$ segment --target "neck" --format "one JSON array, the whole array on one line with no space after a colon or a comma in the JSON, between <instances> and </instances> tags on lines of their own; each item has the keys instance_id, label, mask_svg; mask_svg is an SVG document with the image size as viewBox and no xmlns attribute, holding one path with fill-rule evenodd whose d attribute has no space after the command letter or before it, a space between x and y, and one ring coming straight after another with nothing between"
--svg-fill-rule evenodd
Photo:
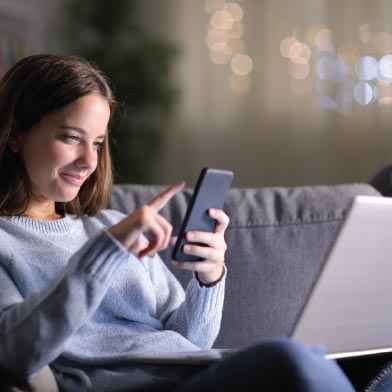
<instances>
[{"instance_id":1,"label":"neck","mask_svg":"<svg viewBox=\"0 0 392 392\"><path fill-rule=\"evenodd\" d=\"M39 220L54 220L62 218L62 215L58 214L55 209L55 204L54 202L51 202L47 203L31 203L27 210L21 215L23 216Z\"/></svg>"}]
</instances>

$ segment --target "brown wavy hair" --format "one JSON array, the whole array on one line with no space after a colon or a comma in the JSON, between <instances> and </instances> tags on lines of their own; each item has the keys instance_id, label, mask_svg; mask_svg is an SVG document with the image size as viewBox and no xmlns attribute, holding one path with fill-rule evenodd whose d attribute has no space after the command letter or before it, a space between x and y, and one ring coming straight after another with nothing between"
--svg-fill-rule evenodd
<instances>
[{"instance_id":1,"label":"brown wavy hair","mask_svg":"<svg viewBox=\"0 0 392 392\"><path fill-rule=\"evenodd\" d=\"M79 57L43 54L29 56L22 59L9 69L0 81L0 215L20 215L26 210L33 195L29 178L23 163L19 155L12 152L9 146L10 136L31 131L45 116L67 105L81 97L92 93L99 94L109 103L111 117L117 105L110 83L104 74L94 65ZM110 195L112 184L112 171L108 140L105 140L103 146L99 151L97 168L83 184L76 198L69 202L56 202L56 211L61 214L68 213L79 216L84 213L93 216L106 206Z\"/></svg>"}]
</instances>

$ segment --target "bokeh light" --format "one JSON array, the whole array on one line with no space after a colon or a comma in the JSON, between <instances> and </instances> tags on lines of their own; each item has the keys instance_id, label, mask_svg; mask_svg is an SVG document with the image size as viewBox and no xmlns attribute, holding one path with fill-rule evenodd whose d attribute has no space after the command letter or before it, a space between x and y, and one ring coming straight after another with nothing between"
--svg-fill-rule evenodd
<instances>
[{"instance_id":1,"label":"bokeh light","mask_svg":"<svg viewBox=\"0 0 392 392\"><path fill-rule=\"evenodd\" d=\"M241 94L245 94L250 90L251 82L249 75L253 68L253 61L251 57L244 52L245 46L243 37L244 33L244 25L242 21L244 17L244 11L240 4L234 1L226 3L226 0L206 0L205 5L205 12L211 14L208 25L208 30L205 37L205 43L209 51L210 58L213 63L219 65L230 64L230 68L232 72L229 81L229 85L234 93Z\"/></svg>"},{"instance_id":2,"label":"bokeh light","mask_svg":"<svg viewBox=\"0 0 392 392\"><path fill-rule=\"evenodd\" d=\"M290 49L294 44L298 43L298 40L296 38L292 37L287 37L283 39L280 44L280 52L283 57L288 58L290 57Z\"/></svg>"},{"instance_id":3,"label":"bokeh light","mask_svg":"<svg viewBox=\"0 0 392 392\"><path fill-rule=\"evenodd\" d=\"M229 38L241 38L244 32L244 27L242 23L238 21L234 21L233 25L230 30L229 29L227 34Z\"/></svg>"},{"instance_id":4,"label":"bokeh light","mask_svg":"<svg viewBox=\"0 0 392 392\"><path fill-rule=\"evenodd\" d=\"M385 55L380 59L379 64L380 74L384 77L390 79L392 78L392 55Z\"/></svg>"},{"instance_id":5,"label":"bokeh light","mask_svg":"<svg viewBox=\"0 0 392 392\"><path fill-rule=\"evenodd\" d=\"M336 70L335 75L333 79L338 82L342 82L343 83L351 73L351 69L350 68L346 62L340 59L335 59L335 64Z\"/></svg>"},{"instance_id":6,"label":"bokeh light","mask_svg":"<svg viewBox=\"0 0 392 392\"><path fill-rule=\"evenodd\" d=\"M293 93L299 96L305 96L311 94L314 107L327 110L335 110L346 116L351 115L354 105L368 106L377 102L381 105L392 105L392 33L385 31L378 32L373 31L369 23L362 23L358 28L358 34L356 39L349 42L336 42L333 32L328 26L321 24L311 24L307 29L302 26L294 31L293 35L283 38L280 42L280 53L282 57L288 60L288 73L290 77L290 86Z\"/></svg>"},{"instance_id":7,"label":"bokeh light","mask_svg":"<svg viewBox=\"0 0 392 392\"><path fill-rule=\"evenodd\" d=\"M377 76L377 80L380 82L385 83L390 83L392 82L392 78L388 77L383 75L380 69L380 65L379 67Z\"/></svg>"},{"instance_id":8,"label":"bokeh light","mask_svg":"<svg viewBox=\"0 0 392 392\"><path fill-rule=\"evenodd\" d=\"M229 12L232 16L235 22L236 21L241 21L243 17L243 10L241 6L237 3L236 3L230 2L232 3L228 3L223 6L223 10Z\"/></svg>"},{"instance_id":9,"label":"bokeh light","mask_svg":"<svg viewBox=\"0 0 392 392\"><path fill-rule=\"evenodd\" d=\"M306 44L301 42L297 42L292 44L289 50L289 56L290 60L294 63L301 64L303 64L309 61L311 54L310 47Z\"/></svg>"},{"instance_id":10,"label":"bokeh light","mask_svg":"<svg viewBox=\"0 0 392 392\"><path fill-rule=\"evenodd\" d=\"M332 37L332 33L331 29L323 28L316 33L314 40L315 46L321 51L333 51L334 49L333 41Z\"/></svg>"},{"instance_id":11,"label":"bokeh light","mask_svg":"<svg viewBox=\"0 0 392 392\"><path fill-rule=\"evenodd\" d=\"M304 79L309 75L310 71L310 67L309 63L299 64L290 62L289 65L289 72L291 76L295 79Z\"/></svg>"},{"instance_id":12,"label":"bokeh light","mask_svg":"<svg viewBox=\"0 0 392 392\"><path fill-rule=\"evenodd\" d=\"M205 40L207 47L211 49L213 46L217 44L222 45L226 45L228 40L227 34L224 31L220 30L210 30L207 34Z\"/></svg>"},{"instance_id":13,"label":"bokeh light","mask_svg":"<svg viewBox=\"0 0 392 392\"><path fill-rule=\"evenodd\" d=\"M232 58L231 63L231 68L233 72L237 75L242 76L246 75L250 73L253 67L253 62L251 58L247 55L242 53L238 53Z\"/></svg>"},{"instance_id":14,"label":"bokeh light","mask_svg":"<svg viewBox=\"0 0 392 392\"><path fill-rule=\"evenodd\" d=\"M368 81L377 78L378 72L378 63L376 59L374 57L370 56L363 56L361 57L360 57L356 65L355 69L359 79L363 81Z\"/></svg>"},{"instance_id":15,"label":"bokeh light","mask_svg":"<svg viewBox=\"0 0 392 392\"><path fill-rule=\"evenodd\" d=\"M211 26L215 29L228 30L232 28L234 23L234 20L232 15L228 12L223 10L219 10L214 13L211 18L210 21Z\"/></svg>"},{"instance_id":16,"label":"bokeh light","mask_svg":"<svg viewBox=\"0 0 392 392\"><path fill-rule=\"evenodd\" d=\"M337 69L337 61L334 57L330 56L324 56L319 59L316 64L316 70L318 77L322 80L330 80L334 79Z\"/></svg>"},{"instance_id":17,"label":"bokeh light","mask_svg":"<svg viewBox=\"0 0 392 392\"><path fill-rule=\"evenodd\" d=\"M310 26L308 30L307 29L306 38L308 43L312 45L315 45L315 39L317 35L321 30L325 30L327 28L323 25L319 24L315 24L311 26Z\"/></svg>"},{"instance_id":18,"label":"bokeh light","mask_svg":"<svg viewBox=\"0 0 392 392\"><path fill-rule=\"evenodd\" d=\"M355 86L353 90L353 94L356 101L357 102L362 105L367 105L373 101L375 92L373 87L369 82L363 81L359 81Z\"/></svg>"},{"instance_id":19,"label":"bokeh light","mask_svg":"<svg viewBox=\"0 0 392 392\"><path fill-rule=\"evenodd\" d=\"M218 64L225 64L229 62L231 58L232 54L232 53L229 47L225 44L223 44L217 43L210 48L210 58L213 63Z\"/></svg>"}]
</instances>

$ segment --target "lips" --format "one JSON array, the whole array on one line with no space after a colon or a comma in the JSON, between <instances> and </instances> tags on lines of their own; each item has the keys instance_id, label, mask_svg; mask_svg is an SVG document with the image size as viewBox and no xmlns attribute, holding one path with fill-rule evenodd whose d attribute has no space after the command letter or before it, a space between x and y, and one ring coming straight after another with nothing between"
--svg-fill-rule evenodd
<instances>
[{"instance_id":1,"label":"lips","mask_svg":"<svg viewBox=\"0 0 392 392\"><path fill-rule=\"evenodd\" d=\"M77 186L82 186L87 177L74 173L61 173L61 175L67 182Z\"/></svg>"}]
</instances>

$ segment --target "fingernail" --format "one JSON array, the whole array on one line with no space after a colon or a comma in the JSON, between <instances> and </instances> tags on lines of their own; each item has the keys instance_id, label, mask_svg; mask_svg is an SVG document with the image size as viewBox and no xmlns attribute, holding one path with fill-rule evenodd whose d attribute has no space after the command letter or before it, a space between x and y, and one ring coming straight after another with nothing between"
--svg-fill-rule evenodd
<instances>
[{"instance_id":1,"label":"fingernail","mask_svg":"<svg viewBox=\"0 0 392 392\"><path fill-rule=\"evenodd\" d=\"M190 232L187 233L187 238L188 240L192 240L194 238L194 234Z\"/></svg>"},{"instance_id":2,"label":"fingernail","mask_svg":"<svg viewBox=\"0 0 392 392\"><path fill-rule=\"evenodd\" d=\"M184 248L184 252L189 252L191 249L192 248L188 245L185 245Z\"/></svg>"},{"instance_id":3,"label":"fingernail","mask_svg":"<svg viewBox=\"0 0 392 392\"><path fill-rule=\"evenodd\" d=\"M214 209L210 209L210 213L211 215L215 215L216 214L216 210Z\"/></svg>"}]
</instances>

